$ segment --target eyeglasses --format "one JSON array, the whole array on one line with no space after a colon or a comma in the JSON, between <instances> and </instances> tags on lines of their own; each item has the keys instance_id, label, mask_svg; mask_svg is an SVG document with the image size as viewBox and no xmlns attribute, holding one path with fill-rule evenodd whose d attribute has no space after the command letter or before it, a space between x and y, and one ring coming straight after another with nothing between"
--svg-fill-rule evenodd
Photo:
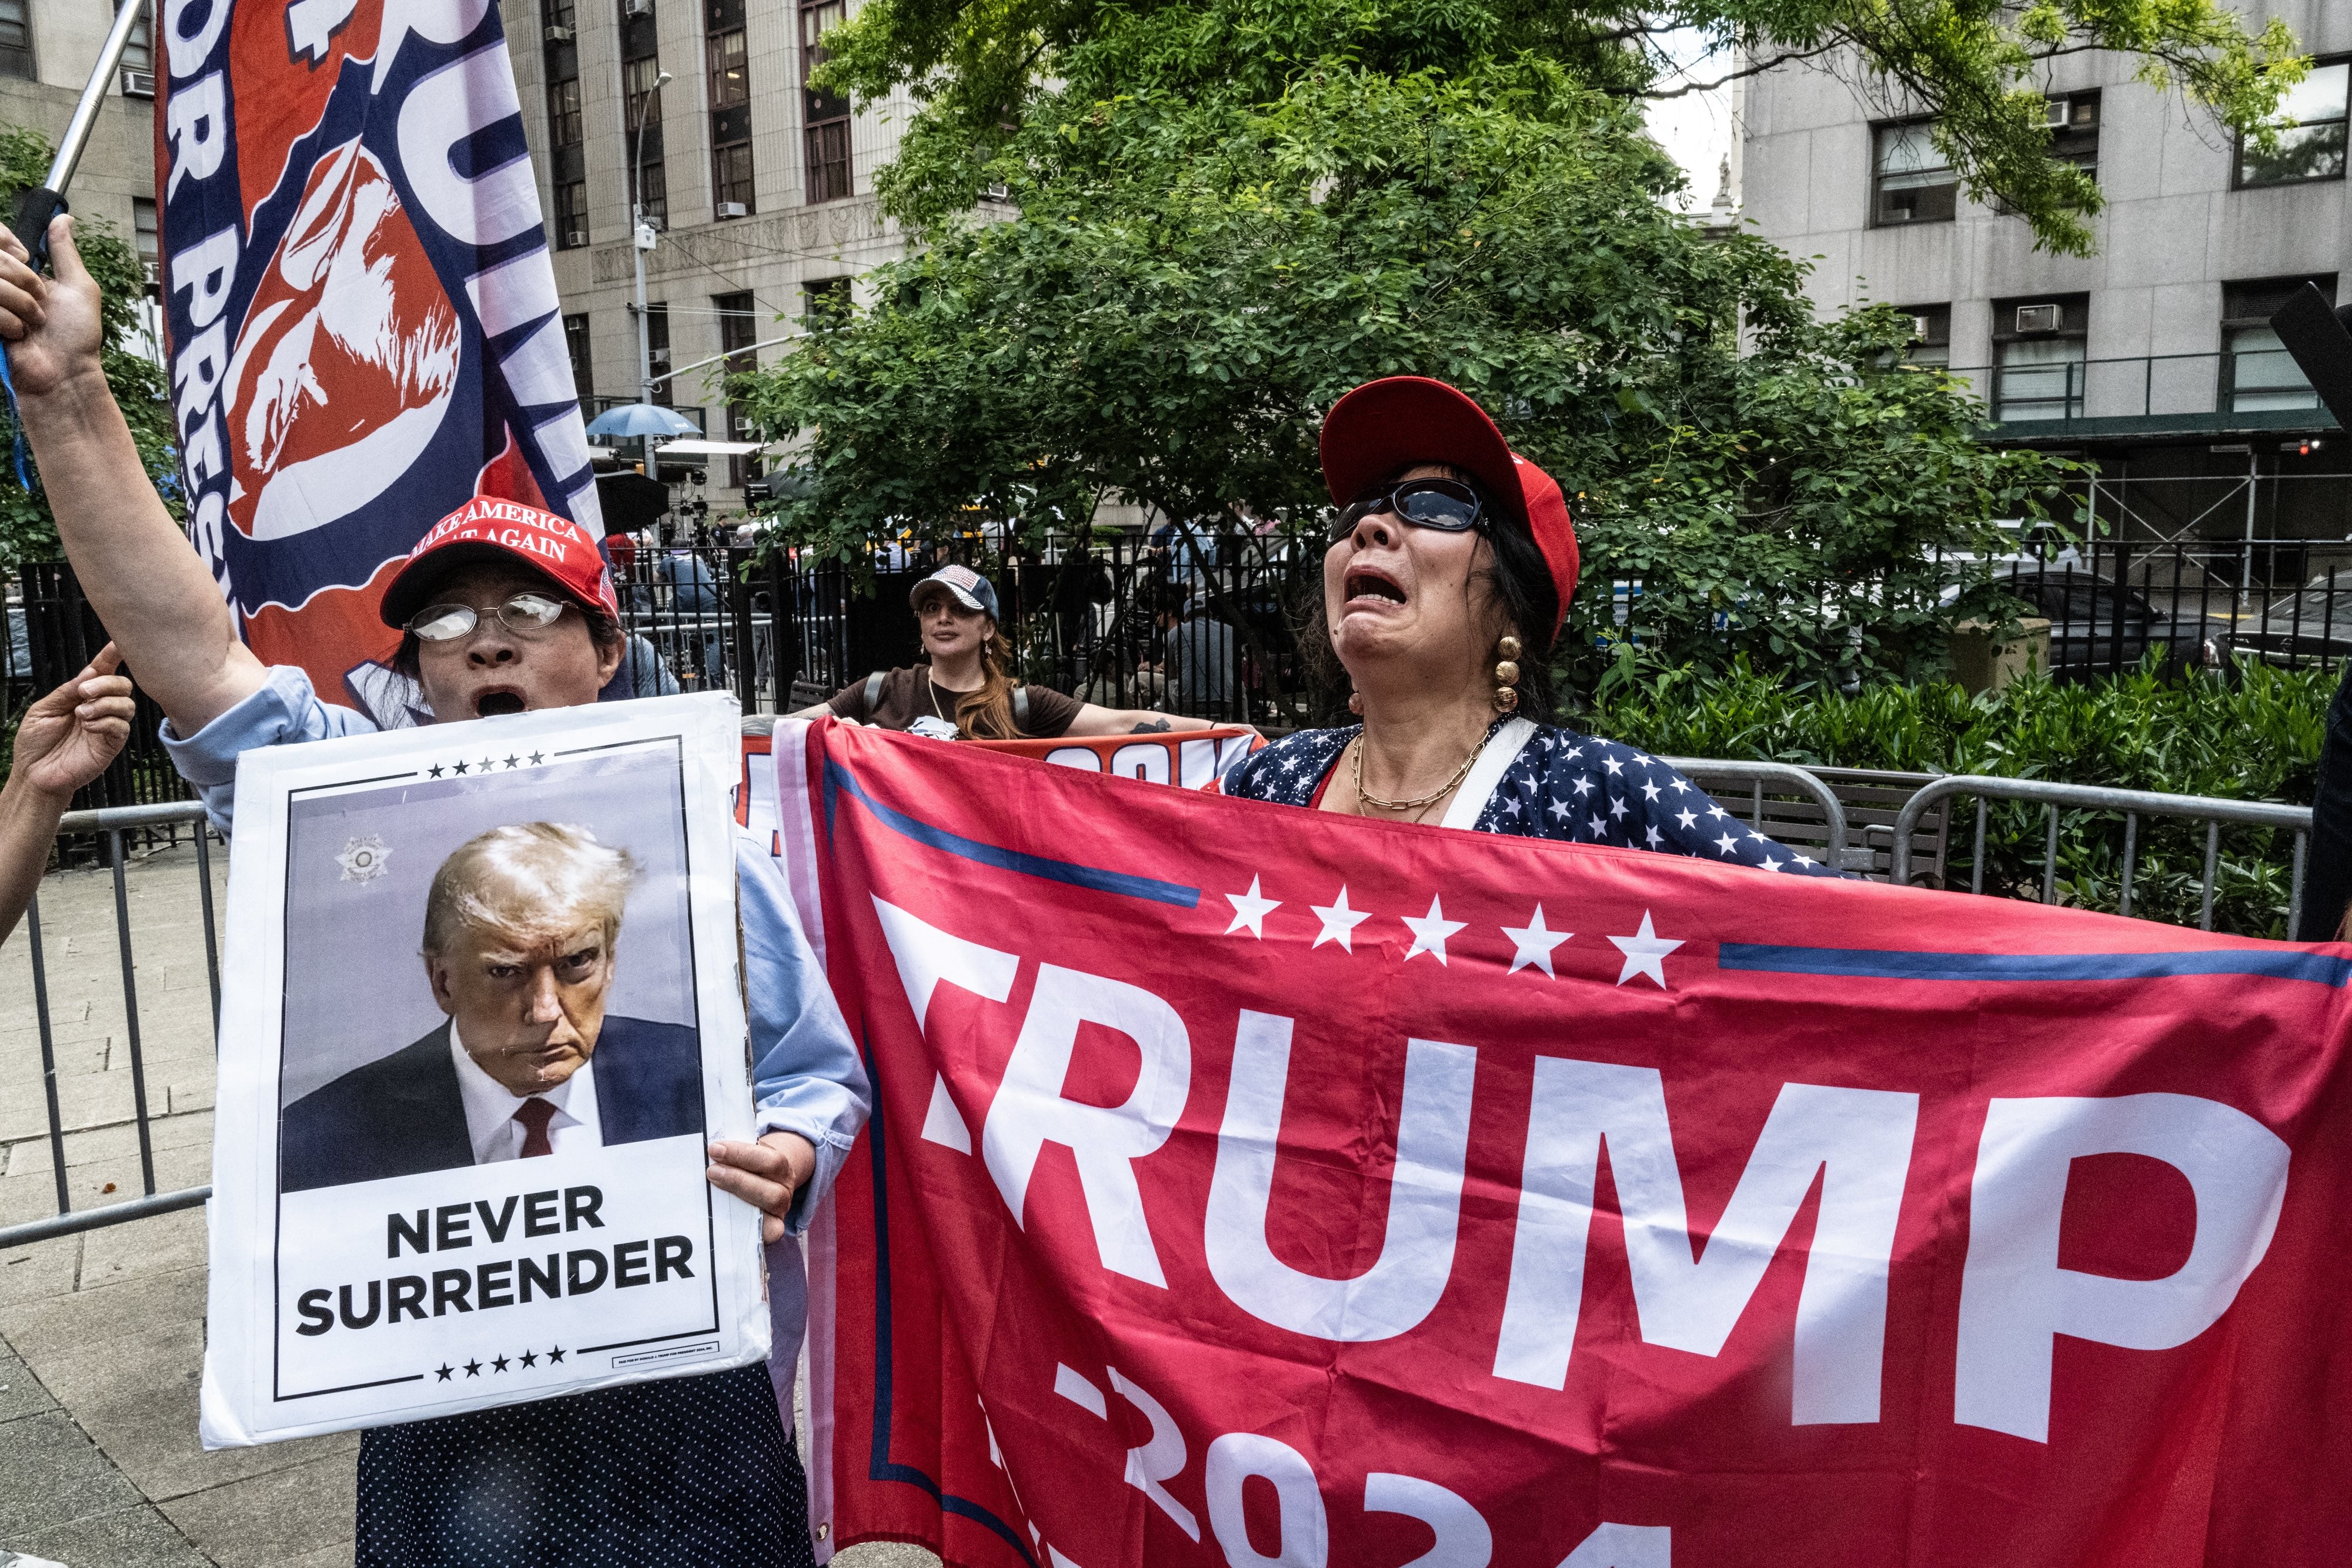
<instances>
[{"instance_id":1,"label":"eyeglasses","mask_svg":"<svg viewBox=\"0 0 2352 1568\"><path fill-rule=\"evenodd\" d=\"M1404 524L1450 532L1466 531L1478 526L1484 518L1484 508L1476 492L1465 483L1443 478L1423 478L1404 481L1359 498L1341 509L1333 519L1328 537L1335 543L1348 537L1366 516L1391 512Z\"/></svg>"},{"instance_id":2,"label":"eyeglasses","mask_svg":"<svg viewBox=\"0 0 2352 1568\"><path fill-rule=\"evenodd\" d=\"M451 602L430 605L411 619L404 629L425 642L438 643L463 638L477 629L485 615L494 616L503 628L518 636L533 636L554 625L567 607L566 602L539 593L527 591L514 595L503 603L485 611L469 605Z\"/></svg>"}]
</instances>

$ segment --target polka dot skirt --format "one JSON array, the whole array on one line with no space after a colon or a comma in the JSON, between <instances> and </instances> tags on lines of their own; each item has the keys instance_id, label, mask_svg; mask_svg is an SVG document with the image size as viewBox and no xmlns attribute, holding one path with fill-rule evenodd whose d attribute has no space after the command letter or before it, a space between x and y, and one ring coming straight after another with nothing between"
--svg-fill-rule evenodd
<instances>
[{"instance_id":1,"label":"polka dot skirt","mask_svg":"<svg viewBox=\"0 0 2352 1568\"><path fill-rule=\"evenodd\" d=\"M814 1568L803 1469L781 1419L766 1366L757 1364L715 1374L666 1380L370 1430L363 1434L358 1467L357 1568Z\"/></svg>"}]
</instances>

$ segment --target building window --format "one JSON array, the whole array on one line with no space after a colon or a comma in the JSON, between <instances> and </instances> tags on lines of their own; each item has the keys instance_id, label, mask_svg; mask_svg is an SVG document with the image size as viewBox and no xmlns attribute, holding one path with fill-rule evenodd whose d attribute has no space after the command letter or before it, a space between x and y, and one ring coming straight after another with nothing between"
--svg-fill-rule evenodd
<instances>
[{"instance_id":1,"label":"building window","mask_svg":"<svg viewBox=\"0 0 2352 1568\"><path fill-rule=\"evenodd\" d=\"M2238 148L2235 183L2242 188L2343 179L2346 173L2347 85L2352 83L2352 61L2339 60L2315 65L2305 80L2288 92L2273 123L2281 128L2275 151L2266 155L2241 141Z\"/></svg>"},{"instance_id":2,"label":"building window","mask_svg":"<svg viewBox=\"0 0 2352 1568\"><path fill-rule=\"evenodd\" d=\"M1956 212L1958 181L1944 154L1933 145L1931 120L1874 127L1874 144L1872 218L1874 227L1952 220Z\"/></svg>"},{"instance_id":3,"label":"building window","mask_svg":"<svg viewBox=\"0 0 2352 1568\"><path fill-rule=\"evenodd\" d=\"M1995 366L1992 403L1993 419L2000 423L2073 420L2084 415L2088 296L2077 295L1994 301Z\"/></svg>"},{"instance_id":4,"label":"building window","mask_svg":"<svg viewBox=\"0 0 2352 1568\"><path fill-rule=\"evenodd\" d=\"M551 150L582 145L583 139L583 126L579 79L574 77L566 79L551 80L548 87L550 143Z\"/></svg>"},{"instance_id":5,"label":"building window","mask_svg":"<svg viewBox=\"0 0 2352 1568\"><path fill-rule=\"evenodd\" d=\"M851 279L844 276L826 278L805 280L802 286L804 317L811 319L835 319L846 314L852 304Z\"/></svg>"},{"instance_id":6,"label":"building window","mask_svg":"<svg viewBox=\"0 0 2352 1568\"><path fill-rule=\"evenodd\" d=\"M655 18L650 0L622 0L622 41L624 103L630 174L630 198L634 208L657 228L667 228L667 184L662 126L654 88L660 72Z\"/></svg>"},{"instance_id":7,"label":"building window","mask_svg":"<svg viewBox=\"0 0 2352 1568\"><path fill-rule=\"evenodd\" d=\"M567 35L573 31L575 7L572 0L542 0L541 16L544 26L548 31L548 42L557 42L557 32Z\"/></svg>"},{"instance_id":8,"label":"building window","mask_svg":"<svg viewBox=\"0 0 2352 1568\"><path fill-rule=\"evenodd\" d=\"M148 198L133 197L132 204L134 243L144 270L147 290L151 297L160 298L160 232L156 202Z\"/></svg>"},{"instance_id":9,"label":"building window","mask_svg":"<svg viewBox=\"0 0 2352 1568\"><path fill-rule=\"evenodd\" d=\"M646 315L649 375L665 378L671 368L669 321L666 303L648 305ZM673 377L656 381L652 390L650 402L666 406L673 405L676 382Z\"/></svg>"},{"instance_id":10,"label":"building window","mask_svg":"<svg viewBox=\"0 0 2352 1568\"><path fill-rule=\"evenodd\" d=\"M1898 311L1912 318L1913 335L1905 357L1906 362L1919 366L1948 367L1950 362L1950 332L1951 310L1948 304L1899 307Z\"/></svg>"},{"instance_id":11,"label":"building window","mask_svg":"<svg viewBox=\"0 0 2352 1568\"><path fill-rule=\"evenodd\" d=\"M0 77L13 77L32 79L36 75L28 0L0 0Z\"/></svg>"},{"instance_id":12,"label":"building window","mask_svg":"<svg viewBox=\"0 0 2352 1568\"><path fill-rule=\"evenodd\" d=\"M559 183L554 188L556 248L570 249L586 246L590 242L587 186L584 179Z\"/></svg>"},{"instance_id":13,"label":"building window","mask_svg":"<svg viewBox=\"0 0 2352 1568\"><path fill-rule=\"evenodd\" d=\"M152 15L143 5L141 14L133 23L120 62L122 89L126 94L152 97L154 57ZM114 9L110 3L107 8L110 16Z\"/></svg>"},{"instance_id":14,"label":"building window","mask_svg":"<svg viewBox=\"0 0 2352 1568\"><path fill-rule=\"evenodd\" d=\"M820 42L824 33L845 18L845 0L805 0L801 6L802 68L804 132L805 200L812 204L843 198L853 193L849 128L850 107L846 99L808 88L810 74L825 59L827 52Z\"/></svg>"},{"instance_id":15,"label":"building window","mask_svg":"<svg viewBox=\"0 0 2352 1568\"><path fill-rule=\"evenodd\" d=\"M2224 284L2221 330L2223 350L2220 367L2221 411L2237 413L2317 409L2321 403L2307 380L2270 326L2270 318L2307 283L2315 284L2333 303L2337 281L2335 275L2254 280Z\"/></svg>"},{"instance_id":16,"label":"building window","mask_svg":"<svg viewBox=\"0 0 2352 1568\"><path fill-rule=\"evenodd\" d=\"M711 121L714 216L722 219L746 216L756 211L743 0L705 0L706 46Z\"/></svg>"},{"instance_id":17,"label":"building window","mask_svg":"<svg viewBox=\"0 0 2352 1568\"><path fill-rule=\"evenodd\" d=\"M2091 91L2051 98L2048 101L2052 138L2049 155L2055 161L2075 166L2095 180L2098 174L2101 93Z\"/></svg>"},{"instance_id":18,"label":"building window","mask_svg":"<svg viewBox=\"0 0 2352 1568\"><path fill-rule=\"evenodd\" d=\"M590 339L590 317L585 314L565 315L562 319L564 337L577 396L585 398L593 395L593 382Z\"/></svg>"},{"instance_id":19,"label":"building window","mask_svg":"<svg viewBox=\"0 0 2352 1568\"><path fill-rule=\"evenodd\" d=\"M758 335L759 317L753 294L743 292L714 297L711 303L719 313L720 349L728 356L723 366L728 377L750 373L757 368L756 356L751 350ZM726 406L727 439L734 441L751 441L750 423L744 405L733 395L730 387ZM748 480L761 476L761 466L757 457L730 457L729 485L740 489Z\"/></svg>"}]
</instances>

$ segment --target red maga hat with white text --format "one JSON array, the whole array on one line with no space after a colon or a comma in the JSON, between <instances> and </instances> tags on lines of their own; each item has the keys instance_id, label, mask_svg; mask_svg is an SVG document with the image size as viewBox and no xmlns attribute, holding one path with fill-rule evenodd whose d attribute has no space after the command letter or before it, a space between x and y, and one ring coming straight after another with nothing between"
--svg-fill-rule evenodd
<instances>
[{"instance_id":1,"label":"red maga hat with white text","mask_svg":"<svg viewBox=\"0 0 2352 1568\"><path fill-rule=\"evenodd\" d=\"M1580 550L1560 486L1539 468L1512 452L1493 420L1475 400L1447 383L1419 376L1398 376L1368 382L1350 391L1332 407L1322 426L1319 455L1333 504L1345 507L1402 469L1423 464L1444 464L1470 472L1513 520L1528 528L1549 570L1559 604L1552 631L1556 636L1576 583Z\"/></svg>"},{"instance_id":2,"label":"red maga hat with white text","mask_svg":"<svg viewBox=\"0 0 2352 1568\"><path fill-rule=\"evenodd\" d=\"M525 565L543 575L564 597L617 622L620 611L607 565L588 532L565 518L520 502L478 495L439 521L420 539L383 595L379 612L386 625L404 629L453 568L478 561Z\"/></svg>"}]
</instances>

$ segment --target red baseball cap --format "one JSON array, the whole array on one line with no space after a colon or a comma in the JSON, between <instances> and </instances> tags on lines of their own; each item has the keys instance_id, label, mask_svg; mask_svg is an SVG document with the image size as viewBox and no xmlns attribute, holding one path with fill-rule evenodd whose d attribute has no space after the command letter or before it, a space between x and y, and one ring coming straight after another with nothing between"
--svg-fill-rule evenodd
<instances>
[{"instance_id":1,"label":"red baseball cap","mask_svg":"<svg viewBox=\"0 0 2352 1568\"><path fill-rule=\"evenodd\" d=\"M379 613L386 625L401 630L423 608L450 570L475 560L530 566L574 603L616 621L621 616L609 570L593 538L572 521L525 504L495 497L477 496L436 523L415 545L405 564L383 591Z\"/></svg>"},{"instance_id":2,"label":"red baseball cap","mask_svg":"<svg viewBox=\"0 0 2352 1568\"><path fill-rule=\"evenodd\" d=\"M1551 632L1556 636L1576 584L1580 554L1573 526L1559 485L1537 466L1512 452L1494 422L1475 401L1447 383L1422 376L1397 376L1368 382L1350 391L1333 406L1322 425L1319 457L1333 504L1344 507L1402 469L1423 464L1445 464L1470 472L1532 537L1549 569L1559 605Z\"/></svg>"}]
</instances>

